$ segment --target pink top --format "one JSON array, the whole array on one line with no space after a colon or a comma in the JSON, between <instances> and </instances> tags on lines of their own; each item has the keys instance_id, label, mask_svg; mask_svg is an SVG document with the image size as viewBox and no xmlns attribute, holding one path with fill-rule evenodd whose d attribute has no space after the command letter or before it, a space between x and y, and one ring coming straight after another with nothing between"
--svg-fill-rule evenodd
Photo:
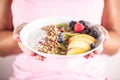
<instances>
[{"instance_id":1,"label":"pink top","mask_svg":"<svg viewBox=\"0 0 120 80\"><path fill-rule=\"evenodd\" d=\"M14 80L105 80L104 69L104 62L101 55L97 55L93 58L87 59L82 59L82 61L79 57L74 59L60 59L46 58L45 61L40 61L35 59L28 55L24 53L19 54L21 55L16 56L16 59L13 65L14 69L14 73L12 77L9 79ZM13 22L14 26L17 26L25 22L29 23L31 21L42 18L46 17L57 16L64 16L79 17L79 18L99 24L101 23L101 19L103 7L104 5L103 0L13 0L12 8L13 18Z\"/></svg>"}]
</instances>

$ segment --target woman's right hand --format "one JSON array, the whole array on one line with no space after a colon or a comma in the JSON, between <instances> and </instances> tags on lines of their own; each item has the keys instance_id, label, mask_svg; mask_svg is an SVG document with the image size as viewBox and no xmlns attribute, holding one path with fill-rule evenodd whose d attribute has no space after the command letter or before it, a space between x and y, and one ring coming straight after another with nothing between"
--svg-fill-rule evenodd
<instances>
[{"instance_id":1,"label":"woman's right hand","mask_svg":"<svg viewBox=\"0 0 120 80\"><path fill-rule=\"evenodd\" d=\"M14 29L13 37L18 43L18 44L22 51L31 56L35 58L35 59L42 60L42 62L45 58L45 57L38 55L27 48L26 48L22 42L21 43L20 36L19 36L21 29L28 23L24 23L20 25Z\"/></svg>"}]
</instances>

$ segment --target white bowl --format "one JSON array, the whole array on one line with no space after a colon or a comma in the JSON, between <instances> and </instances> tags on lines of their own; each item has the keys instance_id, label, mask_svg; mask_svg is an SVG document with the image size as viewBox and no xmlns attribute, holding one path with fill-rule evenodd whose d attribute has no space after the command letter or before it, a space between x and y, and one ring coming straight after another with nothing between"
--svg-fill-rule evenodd
<instances>
[{"instance_id":1,"label":"white bowl","mask_svg":"<svg viewBox=\"0 0 120 80\"><path fill-rule=\"evenodd\" d=\"M37 54L41 55L42 56L56 58L70 58L79 57L83 57L85 55L90 53L94 51L98 48L99 48L100 43L101 44L103 44L104 39L104 35L103 32L100 27L95 27L95 29L98 33L99 37L97 40L96 47L93 49L87 52L82 54L70 55L61 55L49 54L38 51L34 48L39 41L39 40L41 36L45 36L47 34L43 31L40 31L41 27L46 26L53 24L66 23L71 22L69 21L73 20L77 21L81 19L70 18L66 17L53 17L51 18L45 18L36 20L29 23L21 30L20 35L21 40L24 45L31 50ZM96 25L91 23L90 23L92 25Z\"/></svg>"}]
</instances>

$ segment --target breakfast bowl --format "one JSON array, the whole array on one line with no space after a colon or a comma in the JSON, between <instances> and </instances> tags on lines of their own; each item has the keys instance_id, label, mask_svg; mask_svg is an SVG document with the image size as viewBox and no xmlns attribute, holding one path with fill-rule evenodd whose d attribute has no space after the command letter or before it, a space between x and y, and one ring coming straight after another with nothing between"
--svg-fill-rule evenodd
<instances>
[{"instance_id":1,"label":"breakfast bowl","mask_svg":"<svg viewBox=\"0 0 120 80\"><path fill-rule=\"evenodd\" d=\"M44 18L35 20L31 22L24 26L24 27L20 32L20 38L23 44L29 49L39 55L47 57L56 58L70 58L79 57L83 57L86 55L91 53L99 48L102 43L103 45L104 38L105 40L104 34L101 28L101 25L96 24L92 22L80 19L78 19L67 17L52 17L50 18Z\"/></svg>"}]
</instances>

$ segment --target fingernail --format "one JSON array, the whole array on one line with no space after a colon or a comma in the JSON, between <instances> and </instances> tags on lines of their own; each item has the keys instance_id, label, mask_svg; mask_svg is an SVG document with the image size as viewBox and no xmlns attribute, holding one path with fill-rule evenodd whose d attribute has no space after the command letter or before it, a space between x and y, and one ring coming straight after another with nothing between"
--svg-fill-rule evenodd
<instances>
[{"instance_id":1,"label":"fingernail","mask_svg":"<svg viewBox=\"0 0 120 80\"><path fill-rule=\"evenodd\" d=\"M84 58L88 59L89 57L89 55L85 55Z\"/></svg>"},{"instance_id":2,"label":"fingernail","mask_svg":"<svg viewBox=\"0 0 120 80\"><path fill-rule=\"evenodd\" d=\"M41 59L41 61L44 61L46 58L42 56Z\"/></svg>"},{"instance_id":3,"label":"fingernail","mask_svg":"<svg viewBox=\"0 0 120 80\"><path fill-rule=\"evenodd\" d=\"M21 42L20 37L16 37L16 40L19 42Z\"/></svg>"},{"instance_id":4,"label":"fingernail","mask_svg":"<svg viewBox=\"0 0 120 80\"><path fill-rule=\"evenodd\" d=\"M30 54L30 56L35 56L35 54Z\"/></svg>"}]
</instances>

